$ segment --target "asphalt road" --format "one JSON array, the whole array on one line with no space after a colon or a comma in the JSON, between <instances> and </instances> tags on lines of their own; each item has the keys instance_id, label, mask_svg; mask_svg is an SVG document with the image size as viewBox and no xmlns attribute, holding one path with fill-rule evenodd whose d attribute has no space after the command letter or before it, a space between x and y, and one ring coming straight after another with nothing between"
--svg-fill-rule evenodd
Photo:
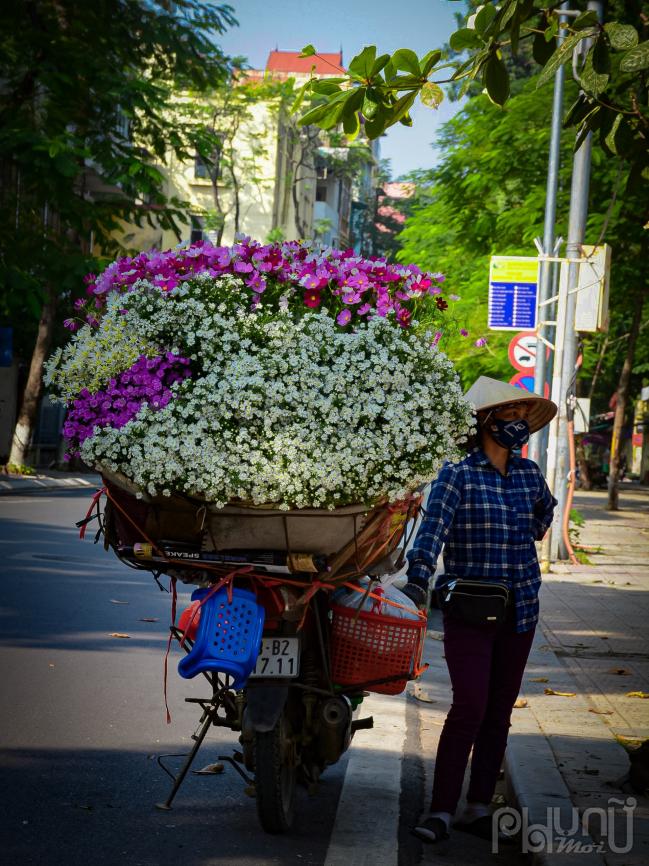
<instances>
[{"instance_id":1,"label":"asphalt road","mask_svg":"<svg viewBox=\"0 0 649 866\"><path fill-rule=\"evenodd\" d=\"M158 754L187 752L198 721L197 707L184 703L185 696L208 696L205 679L181 680L176 671L179 650L174 650L169 667L168 692L173 724L166 725L163 692L163 664L170 612L170 596L160 591L148 573L131 571L93 542L92 523L85 541L79 541L74 522L84 516L90 499L86 491L0 498L0 664L0 726L3 752L0 761L0 849L3 863L45 866L146 866L228 864L324 864L348 757L326 772L315 798L301 791L296 827L290 836L270 837L258 828L254 801L245 795L243 782L230 767L221 776L188 776L171 812L156 811L154 804L165 799L171 783L156 763ZM212 729L195 765L199 769L237 746L236 734L224 729ZM190 598L184 587L178 605ZM169 759L170 766L179 767L180 759ZM128 634L128 638L111 637L112 633Z\"/></svg>"},{"instance_id":2,"label":"asphalt road","mask_svg":"<svg viewBox=\"0 0 649 866\"><path fill-rule=\"evenodd\" d=\"M167 797L171 782L157 764L157 756L188 752L200 712L183 698L208 696L205 679L181 680L175 669L181 651L174 649L169 663L168 696L173 723L166 725L162 673L172 601L147 572L132 571L94 542L93 522L83 543L74 524L87 513L90 490L0 496L0 862L24 866L273 866L414 866L439 860L461 866L486 866L494 861L488 843L455 833L450 850L421 845L409 832L427 798L425 768L431 770L432 748L421 739L420 713L413 689L399 698L370 697L364 709L375 716L375 730L359 732L347 754L323 775L315 797L300 790L295 826L288 836L268 836L258 826L254 800L245 795L242 779L230 767L220 776L188 776L169 813L154 808ZM212 728L194 766L199 769L238 748L236 733ZM510 850L499 855L500 866L518 866L520 855ZM190 589L181 587L179 609L189 602ZM167 761L176 770L182 762L177 757Z\"/></svg>"}]
</instances>

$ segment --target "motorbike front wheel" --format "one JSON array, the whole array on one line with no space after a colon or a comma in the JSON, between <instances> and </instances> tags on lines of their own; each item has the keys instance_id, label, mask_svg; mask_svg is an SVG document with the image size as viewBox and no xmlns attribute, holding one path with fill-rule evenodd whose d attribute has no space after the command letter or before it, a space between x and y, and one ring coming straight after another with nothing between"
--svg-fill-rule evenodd
<instances>
[{"instance_id":1,"label":"motorbike front wheel","mask_svg":"<svg viewBox=\"0 0 649 866\"><path fill-rule=\"evenodd\" d=\"M260 823L265 831L272 834L284 833L292 826L295 802L297 775L297 764L290 726L285 709L272 731L255 733L255 785L257 810Z\"/></svg>"}]
</instances>

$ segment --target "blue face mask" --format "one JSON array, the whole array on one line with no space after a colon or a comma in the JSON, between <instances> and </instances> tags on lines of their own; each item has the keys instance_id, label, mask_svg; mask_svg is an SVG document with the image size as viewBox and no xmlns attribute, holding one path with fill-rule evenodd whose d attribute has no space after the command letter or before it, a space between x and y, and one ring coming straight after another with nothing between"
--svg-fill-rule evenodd
<instances>
[{"instance_id":1,"label":"blue face mask","mask_svg":"<svg viewBox=\"0 0 649 866\"><path fill-rule=\"evenodd\" d=\"M501 419L494 419L489 422L488 427L490 433L494 440L505 449L516 449L520 448L528 442L530 433L528 421L521 419L507 420Z\"/></svg>"}]
</instances>

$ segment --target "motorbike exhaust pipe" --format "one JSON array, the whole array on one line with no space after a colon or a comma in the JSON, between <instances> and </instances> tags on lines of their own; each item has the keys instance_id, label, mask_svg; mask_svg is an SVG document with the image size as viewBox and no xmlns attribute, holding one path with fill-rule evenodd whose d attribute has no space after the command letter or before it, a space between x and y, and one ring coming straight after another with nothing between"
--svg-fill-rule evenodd
<instances>
[{"instance_id":1,"label":"motorbike exhaust pipe","mask_svg":"<svg viewBox=\"0 0 649 866\"><path fill-rule=\"evenodd\" d=\"M344 696L327 699L320 707L320 716L321 724L317 740L317 751L326 764L335 764L350 744L351 737L352 710L350 701Z\"/></svg>"},{"instance_id":2,"label":"motorbike exhaust pipe","mask_svg":"<svg viewBox=\"0 0 649 866\"><path fill-rule=\"evenodd\" d=\"M327 726L334 728L343 728L350 724L351 716L351 704L345 696L328 699L323 705L321 711L322 719Z\"/></svg>"}]
</instances>

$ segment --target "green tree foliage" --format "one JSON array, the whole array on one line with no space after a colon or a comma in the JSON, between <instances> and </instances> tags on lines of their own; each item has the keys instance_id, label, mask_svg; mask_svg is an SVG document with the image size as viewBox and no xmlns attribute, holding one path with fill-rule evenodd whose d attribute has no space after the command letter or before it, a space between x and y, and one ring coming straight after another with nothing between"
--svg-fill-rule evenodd
<instances>
[{"instance_id":1,"label":"green tree foliage","mask_svg":"<svg viewBox=\"0 0 649 866\"><path fill-rule=\"evenodd\" d=\"M88 3L71 0L15 0L0 6L0 171L2 179L0 217L0 316L16 325L17 351L27 354L38 329L38 345L27 385L30 418L35 414L40 383L40 363L52 335L57 304L82 287L82 277L94 264L94 252L115 253L121 220L150 223L174 229L184 217L182 202L166 200L161 165L169 149L180 159L193 158L194 124L169 110L174 93L181 89L200 91L218 88L227 73L227 61L213 39L234 21L231 8L197 0L103 0Z\"/></svg>"},{"instance_id":2,"label":"green tree foliage","mask_svg":"<svg viewBox=\"0 0 649 866\"><path fill-rule=\"evenodd\" d=\"M605 23L599 23L595 12L587 10L584 1L573 4L585 11L562 26L563 44L555 49L555 40L560 28L558 3L541 0L503 0L498 5L487 1L450 36L450 50L469 57L447 63L442 48L432 50L421 59L408 47L389 54L377 55L376 46L367 46L350 62L347 76L326 81L315 79L304 85L304 92L318 93L323 102L303 115L300 121L330 128L341 122L349 130L356 129L363 119L368 137L375 138L396 122L411 126L410 110L418 96L423 104L436 108L443 96L440 84L462 82L460 96L479 80L492 102L503 107L510 96L511 83L521 72L516 62L507 63L503 51L517 58L524 43L542 69L536 85L548 84L558 67L571 63L575 49L585 49L578 73L583 94L577 98L565 122L578 130L581 137L594 130L609 153L623 155L634 167L632 181L649 176L649 109L646 98L649 69L649 4L637 1L611 4L617 16L609 14ZM316 54L312 45L304 48L304 55Z\"/></svg>"},{"instance_id":3,"label":"green tree foliage","mask_svg":"<svg viewBox=\"0 0 649 866\"><path fill-rule=\"evenodd\" d=\"M402 245L398 259L440 269L447 274L448 291L462 296L456 305L457 313L470 335L462 340L455 335L449 348L467 385L481 373L508 379L513 372L506 355L510 332L487 332L487 293L489 258L491 254L535 255L534 238L542 235L552 96L550 89L537 89L535 78L516 85L518 91L509 99L506 112L493 105L485 94L472 99L443 129L437 144L443 155L440 164L432 170L417 172L410 177L417 185L416 202L399 239ZM587 233L587 242L607 241L614 248L611 290L611 328L596 383L595 411L604 411L615 388L625 349L625 338L633 312L647 286L643 270L647 255L647 232L642 228L649 216L648 205L642 189L625 190L630 167L619 159L613 160L598 145L593 149L592 204ZM563 132L557 233L566 238L574 133ZM582 392L587 395L606 335L585 336ZM646 345L638 350L637 371L640 375L648 353ZM487 336L488 349L475 348L474 340ZM568 97L576 97L576 84L568 83Z\"/></svg>"},{"instance_id":4,"label":"green tree foliage","mask_svg":"<svg viewBox=\"0 0 649 866\"><path fill-rule=\"evenodd\" d=\"M45 284L54 285L59 293L79 285L91 258L91 240L110 253L116 248L113 234L121 219L152 220L174 228L182 215L178 202L166 202L162 175L155 163L163 160L168 147L180 157L191 157L191 129L182 121L173 124L168 110L173 92L180 84L202 90L219 86L226 72L226 60L211 38L233 20L229 8L191 0L173 3L114 0L84 4L69 0L18 0L3 5L0 14L0 160L3 176L0 276L3 287L3 315L24 311L25 300L32 320L37 320Z\"/></svg>"},{"instance_id":5,"label":"green tree foliage","mask_svg":"<svg viewBox=\"0 0 649 866\"><path fill-rule=\"evenodd\" d=\"M232 62L232 73L227 81L214 90L197 92L188 91L179 96L175 107L181 117L191 117L195 126L193 137L196 154L211 185L212 206L204 215L204 226L215 233L214 242L220 245L226 224L229 220L235 234L240 231L242 218L241 189L247 185L256 187L261 198L265 189L261 163L267 156L266 144L269 130L252 124L256 107L263 103L269 108L269 118L285 114L294 94L294 81L278 81L269 77L260 79L247 76L242 59L238 58Z\"/></svg>"}]
</instances>

